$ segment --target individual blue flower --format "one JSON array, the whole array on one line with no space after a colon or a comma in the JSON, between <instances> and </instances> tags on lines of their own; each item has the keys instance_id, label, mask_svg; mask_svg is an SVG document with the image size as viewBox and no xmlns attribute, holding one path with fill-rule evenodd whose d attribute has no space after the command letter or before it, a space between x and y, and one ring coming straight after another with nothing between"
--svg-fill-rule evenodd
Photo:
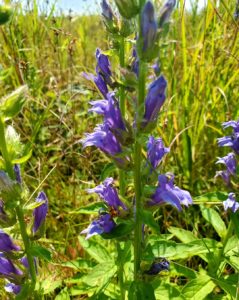
<instances>
[{"instance_id":1,"label":"individual blue flower","mask_svg":"<svg viewBox=\"0 0 239 300\"><path fill-rule=\"evenodd\" d=\"M152 136L150 136L147 145L147 158L153 168L156 169L157 167L160 163L164 155L168 153L170 150L169 148L165 147L161 138L156 139Z\"/></svg>"},{"instance_id":2,"label":"individual blue flower","mask_svg":"<svg viewBox=\"0 0 239 300\"><path fill-rule=\"evenodd\" d=\"M88 227L81 232L81 234L87 234L86 237L86 239L88 239L93 236L98 234L109 233L114 229L116 225L110 214L107 213L105 214L100 215L98 219L93 221Z\"/></svg>"},{"instance_id":3,"label":"individual blue flower","mask_svg":"<svg viewBox=\"0 0 239 300\"><path fill-rule=\"evenodd\" d=\"M231 174L227 171L229 170L226 170L222 171L217 171L215 176L216 177L214 178L221 177L226 184L227 185L231 184L230 183L230 176Z\"/></svg>"},{"instance_id":4,"label":"individual blue flower","mask_svg":"<svg viewBox=\"0 0 239 300\"><path fill-rule=\"evenodd\" d=\"M118 102L115 98L114 93L108 93L106 99L107 100L102 100L92 101L89 103L93 106L92 107L89 111L96 112L96 113L104 115L104 122L108 124L109 125L111 130L123 131L127 130L126 129L121 113Z\"/></svg>"},{"instance_id":5,"label":"individual blue flower","mask_svg":"<svg viewBox=\"0 0 239 300\"><path fill-rule=\"evenodd\" d=\"M2 256L0 256L0 278L5 278L9 280L10 281L17 281L19 277L21 277L23 274L23 272L14 265L11 260Z\"/></svg>"},{"instance_id":6,"label":"individual blue flower","mask_svg":"<svg viewBox=\"0 0 239 300\"><path fill-rule=\"evenodd\" d=\"M170 267L170 262L164 258L159 261L155 260L150 267L151 268L147 271L145 271L146 274L151 275L156 275L160 273L162 271L168 271Z\"/></svg>"},{"instance_id":7,"label":"individual blue flower","mask_svg":"<svg viewBox=\"0 0 239 300\"><path fill-rule=\"evenodd\" d=\"M8 234L1 230L0 231L0 251L3 252L19 251L20 249L20 247L14 244L11 238Z\"/></svg>"},{"instance_id":8,"label":"individual blue flower","mask_svg":"<svg viewBox=\"0 0 239 300\"><path fill-rule=\"evenodd\" d=\"M153 4L149 1L147 1L142 11L141 24L141 35L143 39L143 52L145 52L153 47L155 43L157 35L157 23L155 17L154 8Z\"/></svg>"},{"instance_id":9,"label":"individual blue flower","mask_svg":"<svg viewBox=\"0 0 239 300\"><path fill-rule=\"evenodd\" d=\"M129 164L129 158L125 156L123 156L122 149L122 148L119 142L115 136L111 131L109 124L105 123L99 125L95 128L93 133L87 133L85 138L81 140L82 145L83 143L83 148L90 146L94 146L98 148L102 151L107 155L111 157L120 168L127 168Z\"/></svg>"},{"instance_id":10,"label":"individual blue flower","mask_svg":"<svg viewBox=\"0 0 239 300\"><path fill-rule=\"evenodd\" d=\"M122 207L122 209L127 210L127 208L124 203L120 200L116 189L113 186L113 178L106 178L103 183L99 185L94 188L86 190L89 192L87 193L97 193L100 197L100 198L104 200L108 206L113 208L117 211L119 211L119 207Z\"/></svg>"},{"instance_id":11,"label":"individual blue flower","mask_svg":"<svg viewBox=\"0 0 239 300\"><path fill-rule=\"evenodd\" d=\"M19 184L22 184L22 180L21 176L20 165L19 164L15 164L13 169L14 169L15 176L16 180Z\"/></svg>"},{"instance_id":12,"label":"individual blue flower","mask_svg":"<svg viewBox=\"0 0 239 300\"><path fill-rule=\"evenodd\" d=\"M33 211L34 221L32 230L35 235L37 232L41 227L44 224L48 210L48 200L46 195L42 190L38 195L36 199L36 202L39 203L39 207L38 205Z\"/></svg>"},{"instance_id":13,"label":"individual blue flower","mask_svg":"<svg viewBox=\"0 0 239 300\"><path fill-rule=\"evenodd\" d=\"M182 210L181 204L187 206L193 203L190 193L188 191L180 189L180 188L174 185L174 175L172 174L162 174L158 176L158 186L149 203L149 205L153 205L162 204L168 203L174 206L180 211Z\"/></svg>"},{"instance_id":14,"label":"individual blue flower","mask_svg":"<svg viewBox=\"0 0 239 300\"><path fill-rule=\"evenodd\" d=\"M160 15L159 22L159 27L161 27L166 23L167 23L169 19L176 4L176 0L168 0L164 5L161 10L159 14Z\"/></svg>"},{"instance_id":15,"label":"individual blue flower","mask_svg":"<svg viewBox=\"0 0 239 300\"><path fill-rule=\"evenodd\" d=\"M218 145L220 146L224 146L231 147L237 155L238 153L239 155L239 121L227 121L229 122L224 122L222 125L224 129L230 127L234 128L233 129L233 131L231 135L230 136L226 136L218 139Z\"/></svg>"},{"instance_id":16,"label":"individual blue flower","mask_svg":"<svg viewBox=\"0 0 239 300\"><path fill-rule=\"evenodd\" d=\"M82 74L84 78L93 82L94 82L96 86L100 92L103 96L105 98L107 97L108 89L107 85L104 80L104 79L101 74L97 73L97 75L96 76L90 73L89 74L84 72Z\"/></svg>"},{"instance_id":17,"label":"individual blue flower","mask_svg":"<svg viewBox=\"0 0 239 300\"><path fill-rule=\"evenodd\" d=\"M102 0L101 2L102 14L106 19L111 21L113 20L113 16L114 16L113 12L111 8L107 2L106 0Z\"/></svg>"},{"instance_id":18,"label":"individual blue flower","mask_svg":"<svg viewBox=\"0 0 239 300\"><path fill-rule=\"evenodd\" d=\"M229 154L221 158L218 158L218 161L215 163L221 163L225 165L228 171L231 175L235 175L236 174L236 170L237 162L235 156L235 154L233 153L229 153Z\"/></svg>"},{"instance_id":19,"label":"individual blue flower","mask_svg":"<svg viewBox=\"0 0 239 300\"><path fill-rule=\"evenodd\" d=\"M13 283L10 282L8 283L4 286L5 291L11 293L15 294L15 295L19 294L21 290L21 286L19 285L17 285Z\"/></svg>"},{"instance_id":20,"label":"individual blue flower","mask_svg":"<svg viewBox=\"0 0 239 300\"><path fill-rule=\"evenodd\" d=\"M165 92L167 84L166 79L162 76L160 76L150 85L148 91L145 102L145 111L142 124L143 129L147 125L151 123L155 123L157 121L158 115L159 112L166 98Z\"/></svg>"},{"instance_id":21,"label":"individual blue flower","mask_svg":"<svg viewBox=\"0 0 239 300\"><path fill-rule=\"evenodd\" d=\"M231 209L234 214L239 208L239 204L236 200L236 197L234 193L229 193L228 195L228 199L225 201L223 201L224 210L227 211L229 209Z\"/></svg>"},{"instance_id":22,"label":"individual blue flower","mask_svg":"<svg viewBox=\"0 0 239 300\"><path fill-rule=\"evenodd\" d=\"M96 72L102 75L106 83L110 85L112 84L111 77L112 73L111 72L111 66L109 61L108 56L105 55L101 53L100 49L97 48L96 53L97 64L96 68Z\"/></svg>"}]
</instances>

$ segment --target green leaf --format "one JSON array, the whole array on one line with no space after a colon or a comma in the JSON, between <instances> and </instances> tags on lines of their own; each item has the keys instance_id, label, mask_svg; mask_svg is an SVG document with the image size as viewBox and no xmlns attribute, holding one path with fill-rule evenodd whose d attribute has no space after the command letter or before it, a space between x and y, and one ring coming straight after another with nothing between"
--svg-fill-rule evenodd
<instances>
[{"instance_id":1,"label":"green leaf","mask_svg":"<svg viewBox=\"0 0 239 300\"><path fill-rule=\"evenodd\" d=\"M235 235L234 235L230 237L227 242L224 248L224 254L225 256L229 256L233 255L238 254L239 240L237 236Z\"/></svg>"},{"instance_id":2,"label":"green leaf","mask_svg":"<svg viewBox=\"0 0 239 300\"><path fill-rule=\"evenodd\" d=\"M71 214L91 214L95 213L98 214L99 210L104 207L104 203L102 202L97 202L90 204L91 205L84 206L74 211L68 212Z\"/></svg>"},{"instance_id":3,"label":"green leaf","mask_svg":"<svg viewBox=\"0 0 239 300\"><path fill-rule=\"evenodd\" d=\"M32 154L32 150L30 150L27 154L22 157L17 159L13 159L12 162L12 164L22 164L29 160L31 158Z\"/></svg>"},{"instance_id":4,"label":"green leaf","mask_svg":"<svg viewBox=\"0 0 239 300\"><path fill-rule=\"evenodd\" d=\"M51 253L49 250L39 245L33 245L30 249L31 254L36 257L38 257L47 261L51 261L52 260Z\"/></svg>"},{"instance_id":5,"label":"green leaf","mask_svg":"<svg viewBox=\"0 0 239 300\"><path fill-rule=\"evenodd\" d=\"M68 267L78 271L85 270L91 270L94 265L92 261L80 258L79 259L71 261L69 261L59 264L64 267Z\"/></svg>"},{"instance_id":6,"label":"green leaf","mask_svg":"<svg viewBox=\"0 0 239 300\"><path fill-rule=\"evenodd\" d=\"M205 299L206 296L212 292L215 286L215 284L211 279L210 277L205 274L199 276L195 279L192 280L184 286L181 292L185 299L194 299L201 300Z\"/></svg>"},{"instance_id":7,"label":"green leaf","mask_svg":"<svg viewBox=\"0 0 239 300\"><path fill-rule=\"evenodd\" d=\"M62 286L62 280L57 280L53 277L49 277L44 280L39 281L37 284L36 289L41 290L43 290L42 294L46 295L52 292L56 289Z\"/></svg>"},{"instance_id":8,"label":"green leaf","mask_svg":"<svg viewBox=\"0 0 239 300\"><path fill-rule=\"evenodd\" d=\"M215 283L227 293L231 295L232 299L236 299L237 289L237 281L236 283L232 281L231 283L230 278L225 280L226 279L221 278L219 279L213 279Z\"/></svg>"},{"instance_id":9,"label":"green leaf","mask_svg":"<svg viewBox=\"0 0 239 300\"><path fill-rule=\"evenodd\" d=\"M183 259L198 255L212 251L212 253L216 249L218 245L216 241L208 239L203 239L201 240L196 240L189 243L177 243L173 241L158 240L153 243L148 245L146 249L147 254L148 253L152 253L150 254L151 256L147 258L149 259L153 259L155 257L162 257L174 259Z\"/></svg>"},{"instance_id":10,"label":"green leaf","mask_svg":"<svg viewBox=\"0 0 239 300\"><path fill-rule=\"evenodd\" d=\"M70 296L67 290L67 288L65 288L62 290L61 291L55 298L55 300L70 300Z\"/></svg>"},{"instance_id":11,"label":"green leaf","mask_svg":"<svg viewBox=\"0 0 239 300\"><path fill-rule=\"evenodd\" d=\"M156 299L169 300L182 300L186 299L184 297L180 295L180 291L172 284L164 283L163 284L161 280L155 280L152 284L154 288L155 292Z\"/></svg>"},{"instance_id":12,"label":"green leaf","mask_svg":"<svg viewBox=\"0 0 239 300\"><path fill-rule=\"evenodd\" d=\"M170 263L170 275L182 275L188 278L193 279L197 277L197 272L190 268L185 266L172 261Z\"/></svg>"},{"instance_id":13,"label":"green leaf","mask_svg":"<svg viewBox=\"0 0 239 300\"><path fill-rule=\"evenodd\" d=\"M239 240L239 229L238 231L239 225L239 221L238 214L234 213L235 214L231 214L231 219L234 225L235 232Z\"/></svg>"},{"instance_id":14,"label":"green leaf","mask_svg":"<svg viewBox=\"0 0 239 300\"><path fill-rule=\"evenodd\" d=\"M23 285L19 294L17 295L16 295L15 299L18 300L23 300L28 299L28 298L31 293L31 287L29 283L27 283Z\"/></svg>"},{"instance_id":15,"label":"green leaf","mask_svg":"<svg viewBox=\"0 0 239 300\"><path fill-rule=\"evenodd\" d=\"M152 212L146 210L142 210L141 213L141 217L142 223L147 225L148 226L152 229L159 233L160 233L160 228L158 224L155 220L152 214Z\"/></svg>"},{"instance_id":16,"label":"green leaf","mask_svg":"<svg viewBox=\"0 0 239 300\"><path fill-rule=\"evenodd\" d=\"M206 221L207 221L210 223L221 238L224 238L227 232L226 226L219 214L212 208L207 208L201 205L200 207L202 214L202 215Z\"/></svg>"},{"instance_id":17,"label":"green leaf","mask_svg":"<svg viewBox=\"0 0 239 300\"><path fill-rule=\"evenodd\" d=\"M26 95L27 89L28 89L26 85L20 87L9 95L8 94L5 98L1 99L0 110L3 115L6 119L11 118L12 118L20 112L26 100Z\"/></svg>"},{"instance_id":18,"label":"green leaf","mask_svg":"<svg viewBox=\"0 0 239 300\"><path fill-rule=\"evenodd\" d=\"M79 242L80 244L89 255L96 261L100 263L110 261L112 260L111 256L106 248L102 245L103 244L102 241L100 245L100 243L96 242L96 236L94 240L87 240L83 237L82 236L78 236Z\"/></svg>"},{"instance_id":19,"label":"green leaf","mask_svg":"<svg viewBox=\"0 0 239 300\"><path fill-rule=\"evenodd\" d=\"M239 256L230 256L227 260L228 263L234 268L236 272L239 272Z\"/></svg>"},{"instance_id":20,"label":"green leaf","mask_svg":"<svg viewBox=\"0 0 239 300\"><path fill-rule=\"evenodd\" d=\"M167 230L170 232L181 241L185 243L193 241L197 239L191 231L189 231L179 228L175 227L171 227Z\"/></svg>"},{"instance_id":21,"label":"green leaf","mask_svg":"<svg viewBox=\"0 0 239 300\"><path fill-rule=\"evenodd\" d=\"M221 202L227 199L228 197L228 193L220 192L210 192L194 198L194 202L201 202L199 203L204 202L219 202L217 201Z\"/></svg>"},{"instance_id":22,"label":"green leaf","mask_svg":"<svg viewBox=\"0 0 239 300\"><path fill-rule=\"evenodd\" d=\"M107 239L120 238L130 234L134 228L134 223L129 221L130 222L127 222L121 223L114 228L110 233L106 233L102 234L101 235L102 238Z\"/></svg>"},{"instance_id":23,"label":"green leaf","mask_svg":"<svg viewBox=\"0 0 239 300\"><path fill-rule=\"evenodd\" d=\"M116 171L116 167L114 163L110 163L106 164L101 173L100 177L100 181L104 181L106 178L112 176L112 174Z\"/></svg>"},{"instance_id":24,"label":"green leaf","mask_svg":"<svg viewBox=\"0 0 239 300\"><path fill-rule=\"evenodd\" d=\"M147 300L156 300L153 287L152 286L150 283L140 282L132 282L132 284L130 286L128 294L128 299Z\"/></svg>"}]
</instances>

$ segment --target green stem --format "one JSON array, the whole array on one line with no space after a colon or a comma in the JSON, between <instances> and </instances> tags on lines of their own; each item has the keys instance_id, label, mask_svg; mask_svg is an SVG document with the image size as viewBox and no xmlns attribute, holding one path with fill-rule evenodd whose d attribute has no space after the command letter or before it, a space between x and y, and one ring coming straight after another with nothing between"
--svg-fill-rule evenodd
<instances>
[{"instance_id":1,"label":"green stem","mask_svg":"<svg viewBox=\"0 0 239 300\"><path fill-rule=\"evenodd\" d=\"M121 112L123 119L125 116L125 105L126 107L125 100L125 87L121 85L119 91L119 103ZM124 37L121 37L120 40L120 48L119 53L120 67L124 68L125 66L125 41ZM125 194L126 183L125 176L125 172L122 170L120 170L119 173L119 181L120 195L124 196Z\"/></svg>"},{"instance_id":2,"label":"green stem","mask_svg":"<svg viewBox=\"0 0 239 300\"><path fill-rule=\"evenodd\" d=\"M21 207L19 206L16 207L16 212L18 220L20 227L21 236L24 244L25 251L27 258L29 266L29 271L31 276L32 286L32 291L34 290L36 282L36 272L34 263L34 259L30 251L31 245L30 240L27 233L25 224L23 211Z\"/></svg>"},{"instance_id":3,"label":"green stem","mask_svg":"<svg viewBox=\"0 0 239 300\"><path fill-rule=\"evenodd\" d=\"M137 125L135 137L134 160L134 177L135 199L135 223L134 246L134 280L138 282L140 268L141 256L142 229L141 212L142 208L141 197L141 152L141 145L138 140L140 133L140 122L142 119L142 108L144 103L145 93L145 65L143 61L139 61L139 69L138 92L137 103L136 112L137 110L136 123Z\"/></svg>"},{"instance_id":4,"label":"green stem","mask_svg":"<svg viewBox=\"0 0 239 300\"><path fill-rule=\"evenodd\" d=\"M30 254L31 243L29 238L27 234L26 225L25 226L24 216L22 208L22 203L20 203L16 208L16 212L20 228L21 235L24 245L25 252L28 260L29 267L29 271L31 276L32 286L32 291L34 290L36 282L36 272L34 264L34 259L31 253ZM2 156L5 162L7 174L11 177L9 178L15 179L15 175L13 169L13 168L9 155L7 147L6 139L5 134L4 121L1 116L0 119L0 148Z\"/></svg>"},{"instance_id":5,"label":"green stem","mask_svg":"<svg viewBox=\"0 0 239 300\"><path fill-rule=\"evenodd\" d=\"M122 256L122 251L120 246L120 242L117 241L116 244L118 256L117 260L118 270L118 277L120 289L121 295L121 299L124 300L125 300L125 296L124 283L124 276L123 278L124 270L124 266L123 262L124 258Z\"/></svg>"}]
</instances>

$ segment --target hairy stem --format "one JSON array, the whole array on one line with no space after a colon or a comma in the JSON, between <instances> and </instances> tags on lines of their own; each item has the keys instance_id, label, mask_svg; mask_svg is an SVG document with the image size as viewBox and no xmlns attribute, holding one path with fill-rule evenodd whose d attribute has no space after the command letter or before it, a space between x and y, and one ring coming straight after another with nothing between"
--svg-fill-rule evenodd
<instances>
[{"instance_id":1,"label":"hairy stem","mask_svg":"<svg viewBox=\"0 0 239 300\"><path fill-rule=\"evenodd\" d=\"M143 61L139 61L139 71L138 90L137 105L136 109L137 113L136 118L136 132L135 137L134 160L134 177L135 199L135 223L134 246L134 280L138 282L140 268L141 254L142 230L141 212L142 208L141 197L141 152L141 145L139 141L140 131L140 122L142 119L142 108L144 103L145 93L145 64Z\"/></svg>"}]
</instances>

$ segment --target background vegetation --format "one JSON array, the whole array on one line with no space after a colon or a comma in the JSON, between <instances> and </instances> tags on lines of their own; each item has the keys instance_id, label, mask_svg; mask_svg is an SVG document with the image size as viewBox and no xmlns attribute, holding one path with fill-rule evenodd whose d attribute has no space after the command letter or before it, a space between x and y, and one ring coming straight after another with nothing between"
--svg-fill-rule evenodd
<instances>
[{"instance_id":1,"label":"background vegetation","mask_svg":"<svg viewBox=\"0 0 239 300\"><path fill-rule=\"evenodd\" d=\"M94 86L85 81L81 74L84 71L93 71L95 64L94 52L97 47L103 50L111 48L113 54L113 45L109 44L100 16L76 16L56 14L54 7L41 11L35 2L25 10L17 4L10 23L0 27L0 96L4 96L24 83L29 87L28 100L20 116L14 119L14 126L21 137L26 154L32 148L32 156L24 166L24 180L33 191L41 184L48 195L50 207L47 222L46 238L40 241L54 254L52 262L42 264L42 278L46 284L45 292L50 300L60 293L59 299L67 299L66 290L77 299L87 298L77 287L77 279L89 269L94 260L90 260L87 266L80 262L79 258L86 256L82 239L78 239L79 233L89 222L88 214L84 214L84 206L96 200L92 195L87 195L85 189L93 186L108 175L116 174L107 158L96 150L90 149L83 151L79 142L85 131L90 132L97 122L97 117L88 114L88 101L100 98ZM157 130L167 146L174 141L164 166L165 171L172 171L177 175L176 180L177 185L190 191L196 202L200 203L206 193L216 191L226 191L222 181L214 179L216 169L215 162L218 156L225 156L227 149L218 148L216 139L224 135L221 126L222 122L239 118L238 96L239 90L239 41L238 34L239 24L233 17L235 6L234 1L224 0L217 8L210 0L204 11L199 12L195 8L190 12L185 12L182 5L175 10L168 38L162 41L160 57L161 69L168 81L167 102L163 109ZM168 207L159 210L158 219L162 233L168 233L168 228L176 227L190 230L199 238L205 237L220 240L218 234L210 223L206 222L197 205L181 214ZM182 260L177 263L199 270L202 262L199 258L193 258L186 261ZM174 275L174 283L182 286L186 283L185 278ZM218 211L227 225L227 215L219 204ZM5 293L0 291L1 299L7 299ZM65 263L75 259L76 264ZM112 57L113 64L117 64L116 60ZM175 240L181 240L176 234Z\"/></svg>"}]
</instances>

